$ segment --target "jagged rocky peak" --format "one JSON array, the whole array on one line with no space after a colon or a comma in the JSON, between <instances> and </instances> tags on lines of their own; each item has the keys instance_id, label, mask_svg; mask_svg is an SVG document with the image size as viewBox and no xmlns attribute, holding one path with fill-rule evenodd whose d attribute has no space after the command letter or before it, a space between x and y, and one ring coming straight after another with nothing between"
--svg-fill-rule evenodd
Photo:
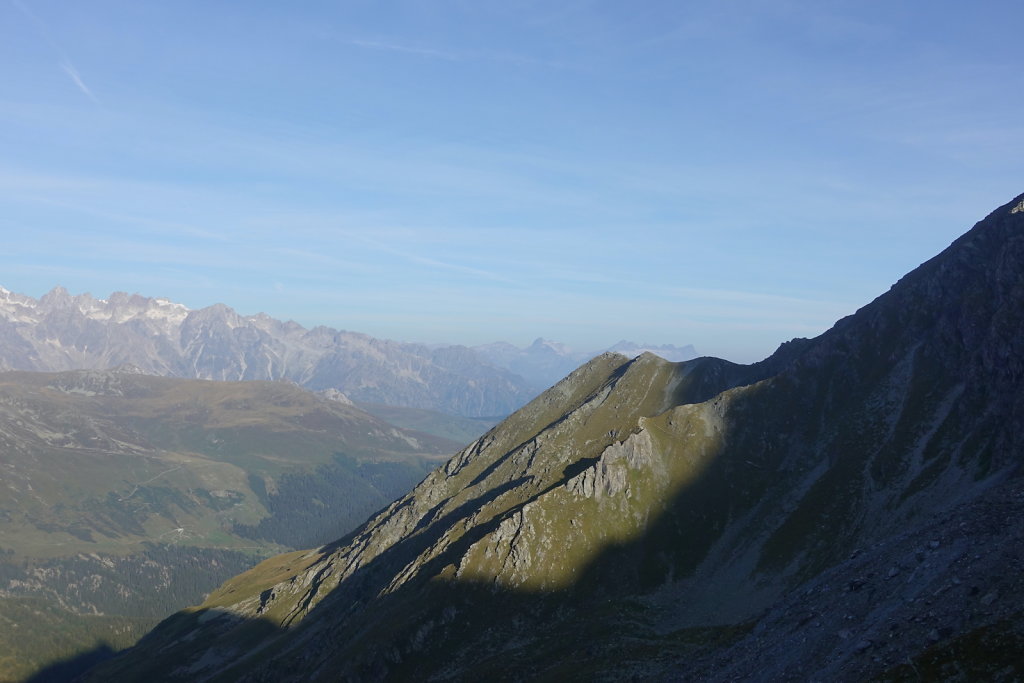
<instances>
[{"instance_id":1,"label":"jagged rocky peak","mask_svg":"<svg viewBox=\"0 0 1024 683\"><path fill-rule=\"evenodd\" d=\"M204 308L191 311L187 319L188 324L194 325L207 324L222 324L232 328L241 326L245 320L233 309L222 303L218 303Z\"/></svg>"},{"instance_id":2,"label":"jagged rocky peak","mask_svg":"<svg viewBox=\"0 0 1024 683\"><path fill-rule=\"evenodd\" d=\"M57 286L38 300L0 288L0 315L14 322L35 322L39 317L55 311L71 311L80 313L85 319L122 323L135 318L141 318L178 323L189 313L187 307L163 298L149 298L136 294L128 294L124 292L114 292L106 299L97 299L87 292L73 296L65 287Z\"/></svg>"},{"instance_id":3,"label":"jagged rocky peak","mask_svg":"<svg viewBox=\"0 0 1024 683\"><path fill-rule=\"evenodd\" d=\"M12 292L4 288L0 287L0 319L13 322L24 321L31 321L36 319L35 309L37 302L30 297Z\"/></svg>"},{"instance_id":4,"label":"jagged rocky peak","mask_svg":"<svg viewBox=\"0 0 1024 683\"><path fill-rule=\"evenodd\" d=\"M114 292L106 302L105 308L110 318L118 322L123 322L135 318L144 318L156 320L164 320L170 323L177 324L183 321L190 312L188 308L182 304L171 301L165 298L150 298L137 294L129 294L122 292Z\"/></svg>"},{"instance_id":5,"label":"jagged rocky peak","mask_svg":"<svg viewBox=\"0 0 1024 683\"><path fill-rule=\"evenodd\" d=\"M0 285L0 301L7 302L13 302L26 303L32 300L31 298L24 295L13 292Z\"/></svg>"},{"instance_id":6,"label":"jagged rocky peak","mask_svg":"<svg viewBox=\"0 0 1024 683\"><path fill-rule=\"evenodd\" d=\"M39 301L39 304L44 307L54 309L65 308L74 304L74 299L67 290L62 286L58 285L42 296Z\"/></svg>"}]
</instances>

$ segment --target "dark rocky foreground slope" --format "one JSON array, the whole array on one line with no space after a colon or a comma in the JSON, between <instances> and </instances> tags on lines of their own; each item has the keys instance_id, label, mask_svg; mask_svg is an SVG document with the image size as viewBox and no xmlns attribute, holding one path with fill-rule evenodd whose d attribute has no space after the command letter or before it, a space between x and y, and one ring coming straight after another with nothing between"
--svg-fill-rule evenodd
<instances>
[{"instance_id":1,"label":"dark rocky foreground slope","mask_svg":"<svg viewBox=\"0 0 1024 683\"><path fill-rule=\"evenodd\" d=\"M652 357L598 356L430 474L417 488L336 544L273 558L221 586L202 606L173 615L129 652L95 671L93 680L262 680L496 679L837 680L1020 680L1024 639L1024 482L1020 470L1024 431L1024 196L994 213L884 294L816 339L791 341L762 363L741 367L709 358L674 364Z\"/></svg>"}]
</instances>

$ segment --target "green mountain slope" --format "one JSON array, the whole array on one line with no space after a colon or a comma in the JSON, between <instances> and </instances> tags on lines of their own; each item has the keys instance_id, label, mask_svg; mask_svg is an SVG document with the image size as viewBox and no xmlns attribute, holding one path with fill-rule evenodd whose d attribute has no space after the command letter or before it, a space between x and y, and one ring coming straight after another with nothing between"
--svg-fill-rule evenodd
<instances>
[{"instance_id":1,"label":"green mountain slope","mask_svg":"<svg viewBox=\"0 0 1024 683\"><path fill-rule=\"evenodd\" d=\"M38 666L89 647L100 638L118 648L135 639L166 614L200 599L215 585L274 552L322 543L346 532L408 490L458 445L451 441L394 427L344 401L318 396L286 383L177 380L124 372L83 371L63 373L0 373L0 600L0 618L19 625L0 641L0 680L16 680Z\"/></svg>"},{"instance_id":2,"label":"green mountain slope","mask_svg":"<svg viewBox=\"0 0 1024 683\"><path fill-rule=\"evenodd\" d=\"M851 680L908 675L916 667L977 677L1024 678L1016 644L1024 633L1024 573L1018 571L1024 547L1024 488L1020 465L1024 424L1024 198L1016 198L878 298L816 339L792 341L762 363L743 367L708 358L674 364L647 354L632 360L611 353L598 357L495 427L358 530L332 545L270 559L226 583L201 605L167 619L133 650L96 670L95 680L275 680L490 679Z\"/></svg>"}]
</instances>

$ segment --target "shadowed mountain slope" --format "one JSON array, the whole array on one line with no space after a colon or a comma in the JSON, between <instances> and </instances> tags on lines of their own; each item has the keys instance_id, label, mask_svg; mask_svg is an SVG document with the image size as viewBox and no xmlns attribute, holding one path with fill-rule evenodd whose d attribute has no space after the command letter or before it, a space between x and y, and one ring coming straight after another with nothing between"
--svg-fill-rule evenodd
<instances>
[{"instance_id":1,"label":"shadowed mountain slope","mask_svg":"<svg viewBox=\"0 0 1024 683\"><path fill-rule=\"evenodd\" d=\"M1020 466L1024 431L1024 196L997 210L886 293L816 339L791 341L763 362L746 367L708 358L673 364L647 354L632 360L611 353L596 358L498 425L358 530L328 547L273 558L222 585L203 605L168 618L134 649L97 670L94 680L187 680L574 679L835 680L945 678L1013 680L1024 676L1019 645L1024 642L1024 586L1022 580L1024 489Z\"/></svg>"}]
</instances>

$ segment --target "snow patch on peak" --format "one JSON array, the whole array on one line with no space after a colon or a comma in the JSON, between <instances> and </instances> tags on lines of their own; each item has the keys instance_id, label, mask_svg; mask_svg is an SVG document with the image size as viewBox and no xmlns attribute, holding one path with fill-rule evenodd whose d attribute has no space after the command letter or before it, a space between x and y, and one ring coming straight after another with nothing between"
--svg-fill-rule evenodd
<instances>
[{"instance_id":1,"label":"snow patch on peak","mask_svg":"<svg viewBox=\"0 0 1024 683\"><path fill-rule=\"evenodd\" d=\"M150 300L153 305L146 309L145 316L151 319L163 319L176 324L180 324L190 314L190 309L184 305L164 298L160 298Z\"/></svg>"},{"instance_id":2,"label":"snow patch on peak","mask_svg":"<svg viewBox=\"0 0 1024 683\"><path fill-rule=\"evenodd\" d=\"M180 326L191 310L185 306L165 298L150 299L137 294L129 295L123 292L115 292L105 299L98 299L87 293L72 296L64 287L58 286L38 300L0 287L0 319L15 323L37 324L52 310L71 308L87 319L102 322L122 323L142 319L170 330Z\"/></svg>"},{"instance_id":3,"label":"snow patch on peak","mask_svg":"<svg viewBox=\"0 0 1024 683\"><path fill-rule=\"evenodd\" d=\"M152 300L157 304L162 307L173 308L188 312L190 309L183 304L175 302L165 298L160 297Z\"/></svg>"},{"instance_id":4,"label":"snow patch on peak","mask_svg":"<svg viewBox=\"0 0 1024 683\"><path fill-rule=\"evenodd\" d=\"M120 324L133 320L142 319L164 324L169 327L179 326L190 311L186 306L163 298L152 299L143 297L137 294L129 295L118 292L113 294L107 299L95 299L86 293L75 299L79 310L86 318L101 321L108 321Z\"/></svg>"},{"instance_id":5,"label":"snow patch on peak","mask_svg":"<svg viewBox=\"0 0 1024 683\"><path fill-rule=\"evenodd\" d=\"M6 288L0 287L0 318L15 323L35 323L39 321L38 302L33 298L7 290Z\"/></svg>"}]
</instances>

